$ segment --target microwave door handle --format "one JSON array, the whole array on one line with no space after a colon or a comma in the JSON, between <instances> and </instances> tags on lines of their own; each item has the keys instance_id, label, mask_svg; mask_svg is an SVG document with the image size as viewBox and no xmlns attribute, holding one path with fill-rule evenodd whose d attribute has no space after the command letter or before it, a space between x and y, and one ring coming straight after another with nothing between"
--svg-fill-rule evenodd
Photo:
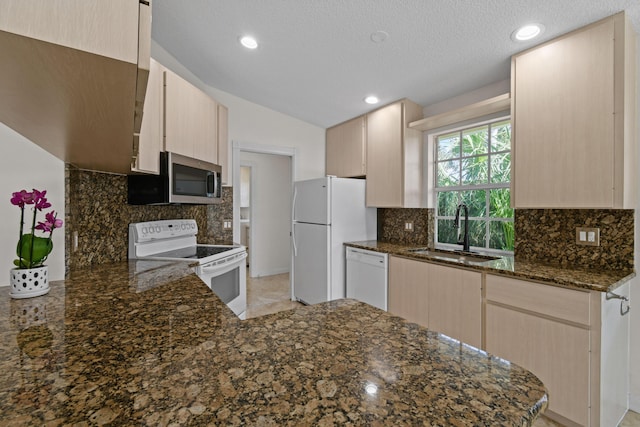
<instances>
[{"instance_id":1,"label":"microwave door handle","mask_svg":"<svg viewBox=\"0 0 640 427\"><path fill-rule=\"evenodd\" d=\"M215 195L216 187L217 187L216 178L216 174L212 172L208 172L207 175L207 193L210 195Z\"/></svg>"}]
</instances>

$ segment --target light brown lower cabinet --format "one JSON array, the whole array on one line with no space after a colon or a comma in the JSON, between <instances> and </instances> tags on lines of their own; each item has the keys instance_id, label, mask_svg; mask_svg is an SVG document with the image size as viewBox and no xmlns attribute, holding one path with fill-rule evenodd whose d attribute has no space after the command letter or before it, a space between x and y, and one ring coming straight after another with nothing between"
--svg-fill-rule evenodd
<instances>
[{"instance_id":1,"label":"light brown lower cabinet","mask_svg":"<svg viewBox=\"0 0 640 427\"><path fill-rule=\"evenodd\" d=\"M566 425L599 426L616 426L627 410L628 372L629 315L623 315L625 304L619 299L608 299L605 293L600 292L575 290L501 276L486 274L486 350L490 353L515 363L533 372L545 385L549 393L549 405L547 415ZM628 283L615 290L618 294L628 296L629 288Z\"/></svg>"},{"instance_id":2,"label":"light brown lower cabinet","mask_svg":"<svg viewBox=\"0 0 640 427\"><path fill-rule=\"evenodd\" d=\"M429 268L429 296L428 300L429 322L429 328L478 348L482 348L482 273L463 269L431 264Z\"/></svg>"},{"instance_id":3,"label":"light brown lower cabinet","mask_svg":"<svg viewBox=\"0 0 640 427\"><path fill-rule=\"evenodd\" d=\"M429 264L423 262L410 260L405 258L391 256L389 262L388 299L388 311L391 313L423 326L428 327L428 309L427 305L428 297L428 276Z\"/></svg>"},{"instance_id":4,"label":"light brown lower cabinet","mask_svg":"<svg viewBox=\"0 0 640 427\"><path fill-rule=\"evenodd\" d=\"M439 264L391 256L389 264L389 312L478 348L530 370L544 383L549 393L549 406L546 415L567 426L607 427L618 425L628 408L629 373L629 315L625 313L629 303L603 292L571 289ZM629 298L629 283L614 289L618 296Z\"/></svg>"},{"instance_id":5,"label":"light brown lower cabinet","mask_svg":"<svg viewBox=\"0 0 640 427\"><path fill-rule=\"evenodd\" d=\"M389 295L388 308L389 312L478 348L482 346L482 273L393 256L390 260L389 273Z\"/></svg>"}]
</instances>

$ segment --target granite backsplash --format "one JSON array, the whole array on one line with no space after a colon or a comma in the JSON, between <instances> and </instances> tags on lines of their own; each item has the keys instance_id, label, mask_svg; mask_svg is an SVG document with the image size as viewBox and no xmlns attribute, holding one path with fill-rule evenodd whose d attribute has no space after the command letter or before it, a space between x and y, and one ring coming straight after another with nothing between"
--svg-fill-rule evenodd
<instances>
[{"instance_id":1,"label":"granite backsplash","mask_svg":"<svg viewBox=\"0 0 640 427\"><path fill-rule=\"evenodd\" d=\"M514 255L515 259L555 264L563 266L579 266L587 268L614 270L630 270L634 268L634 210L576 210L554 209L516 209L515 214L515 246ZM576 245L576 227L594 227L600 229L600 246L592 246Z\"/></svg>"},{"instance_id":2,"label":"granite backsplash","mask_svg":"<svg viewBox=\"0 0 640 427\"><path fill-rule=\"evenodd\" d=\"M515 214L515 245L514 256L516 260L529 261L558 265L611 270L630 270L634 268L634 210L577 210L555 209L516 209ZM378 208L378 240L409 245L423 245L432 247L434 242L435 209ZM575 239L575 227L600 227L600 247L577 245ZM405 230L405 222L412 222L414 231Z\"/></svg>"},{"instance_id":3,"label":"granite backsplash","mask_svg":"<svg viewBox=\"0 0 640 427\"><path fill-rule=\"evenodd\" d=\"M66 271L104 263L122 261L127 258L128 244L128 224L134 222L167 219L192 218L196 220L199 228L198 241L206 243L228 243L233 239L232 229L223 230L223 220L232 218L232 201L233 193L231 187L223 187L223 200L221 204L205 205L132 206L127 204L127 176L80 170L68 165L65 170L65 208L66 212L65 233L66 244L65 263ZM77 233L78 247L74 252L73 245L73 233Z\"/></svg>"},{"instance_id":4,"label":"granite backsplash","mask_svg":"<svg viewBox=\"0 0 640 427\"><path fill-rule=\"evenodd\" d=\"M378 208L377 215L378 240L388 242L401 243L411 245L418 245L433 246L434 238L434 209L410 208L405 209L401 208ZM413 222L413 231L405 230L405 223Z\"/></svg>"}]
</instances>

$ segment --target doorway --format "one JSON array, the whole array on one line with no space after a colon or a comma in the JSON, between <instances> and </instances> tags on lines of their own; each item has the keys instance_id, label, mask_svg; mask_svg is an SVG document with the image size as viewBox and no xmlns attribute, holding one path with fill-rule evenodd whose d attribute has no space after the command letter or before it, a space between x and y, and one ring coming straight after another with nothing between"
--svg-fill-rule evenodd
<instances>
[{"instance_id":1,"label":"doorway","mask_svg":"<svg viewBox=\"0 0 640 427\"><path fill-rule=\"evenodd\" d=\"M290 275L291 267L291 213L293 186L295 175L295 149L237 142L233 141L233 240L245 244L249 249L247 280L278 276L280 282L285 274L287 276L289 300L292 295Z\"/></svg>"}]
</instances>

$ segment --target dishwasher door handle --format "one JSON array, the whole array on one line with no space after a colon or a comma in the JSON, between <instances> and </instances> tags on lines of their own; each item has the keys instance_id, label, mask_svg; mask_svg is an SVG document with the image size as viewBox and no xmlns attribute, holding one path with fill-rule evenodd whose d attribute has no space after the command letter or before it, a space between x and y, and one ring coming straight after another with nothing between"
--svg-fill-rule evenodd
<instances>
[{"instance_id":1,"label":"dishwasher door handle","mask_svg":"<svg viewBox=\"0 0 640 427\"><path fill-rule=\"evenodd\" d=\"M348 248L346 257L347 261L353 261L363 263L370 265L377 266L382 268L386 267L386 258L385 254L368 251L364 251L351 248Z\"/></svg>"}]
</instances>

